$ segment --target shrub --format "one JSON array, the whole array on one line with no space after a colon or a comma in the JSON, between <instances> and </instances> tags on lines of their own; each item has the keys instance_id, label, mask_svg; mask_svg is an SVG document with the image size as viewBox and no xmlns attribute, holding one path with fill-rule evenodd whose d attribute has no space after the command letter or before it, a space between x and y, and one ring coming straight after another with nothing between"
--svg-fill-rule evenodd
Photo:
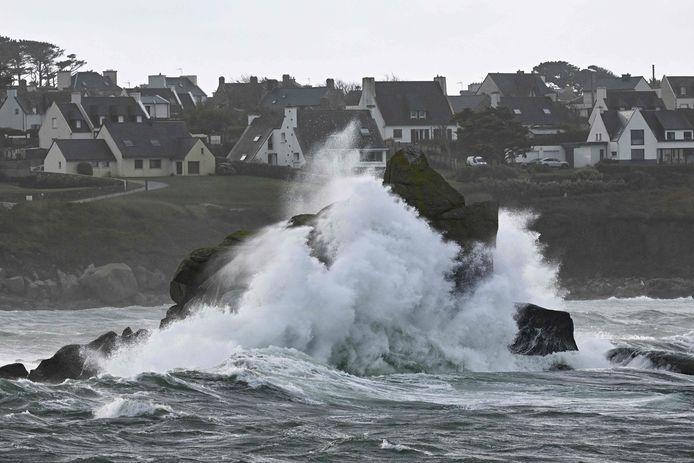
<instances>
[{"instance_id":1,"label":"shrub","mask_svg":"<svg viewBox=\"0 0 694 463\"><path fill-rule=\"evenodd\" d=\"M519 171L514 167L503 165L481 165L483 166L465 167L457 170L453 176L456 181L465 182L473 182L482 179L488 179L505 180L518 178L520 175Z\"/></svg>"}]
</instances>

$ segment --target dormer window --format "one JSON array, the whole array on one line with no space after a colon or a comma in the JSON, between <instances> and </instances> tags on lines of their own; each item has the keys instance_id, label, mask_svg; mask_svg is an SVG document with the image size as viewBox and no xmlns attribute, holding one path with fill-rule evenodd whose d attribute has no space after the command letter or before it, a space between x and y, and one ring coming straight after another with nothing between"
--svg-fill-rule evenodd
<instances>
[{"instance_id":1,"label":"dormer window","mask_svg":"<svg viewBox=\"0 0 694 463\"><path fill-rule=\"evenodd\" d=\"M81 127L81 120L75 120L75 128L80 129Z\"/></svg>"},{"instance_id":2,"label":"dormer window","mask_svg":"<svg viewBox=\"0 0 694 463\"><path fill-rule=\"evenodd\" d=\"M129 139L123 139L123 144L127 147L132 147L134 146L133 142Z\"/></svg>"},{"instance_id":3,"label":"dormer window","mask_svg":"<svg viewBox=\"0 0 694 463\"><path fill-rule=\"evenodd\" d=\"M691 140L693 139L693 135L692 131L684 131L683 136L685 140Z\"/></svg>"},{"instance_id":4,"label":"dormer window","mask_svg":"<svg viewBox=\"0 0 694 463\"><path fill-rule=\"evenodd\" d=\"M161 146L160 141L157 139L151 139L150 141L152 146L156 146L157 147Z\"/></svg>"},{"instance_id":5,"label":"dormer window","mask_svg":"<svg viewBox=\"0 0 694 463\"><path fill-rule=\"evenodd\" d=\"M682 86L680 89L680 96L685 96L687 95L687 91L686 87Z\"/></svg>"},{"instance_id":6,"label":"dormer window","mask_svg":"<svg viewBox=\"0 0 694 463\"><path fill-rule=\"evenodd\" d=\"M673 131L670 131L666 132L666 140L675 140L675 132Z\"/></svg>"},{"instance_id":7,"label":"dormer window","mask_svg":"<svg viewBox=\"0 0 694 463\"><path fill-rule=\"evenodd\" d=\"M418 118L421 119L426 119L426 111L418 111Z\"/></svg>"},{"instance_id":8,"label":"dormer window","mask_svg":"<svg viewBox=\"0 0 694 463\"><path fill-rule=\"evenodd\" d=\"M513 110L514 114L519 115L521 114L521 110L517 108L514 108Z\"/></svg>"},{"instance_id":9,"label":"dormer window","mask_svg":"<svg viewBox=\"0 0 694 463\"><path fill-rule=\"evenodd\" d=\"M416 111L410 111L410 119L417 119L418 115L418 112Z\"/></svg>"}]
</instances>

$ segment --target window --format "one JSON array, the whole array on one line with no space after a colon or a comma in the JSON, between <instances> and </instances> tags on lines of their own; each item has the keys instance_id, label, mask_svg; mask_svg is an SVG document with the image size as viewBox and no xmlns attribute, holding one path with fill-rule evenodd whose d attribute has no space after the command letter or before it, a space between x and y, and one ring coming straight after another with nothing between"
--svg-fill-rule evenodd
<instances>
[{"instance_id":1,"label":"window","mask_svg":"<svg viewBox=\"0 0 694 463\"><path fill-rule=\"evenodd\" d=\"M161 160L159 159L153 159L149 160L149 168L152 169L160 169L161 167Z\"/></svg>"},{"instance_id":2,"label":"window","mask_svg":"<svg viewBox=\"0 0 694 463\"><path fill-rule=\"evenodd\" d=\"M141 115L137 115L135 120L136 122L141 123L142 121L142 117Z\"/></svg>"},{"instance_id":3,"label":"window","mask_svg":"<svg viewBox=\"0 0 694 463\"><path fill-rule=\"evenodd\" d=\"M247 157L247 154L243 154L240 158L240 161L244 161Z\"/></svg>"},{"instance_id":4,"label":"window","mask_svg":"<svg viewBox=\"0 0 694 463\"><path fill-rule=\"evenodd\" d=\"M80 129L81 127L81 120L75 120L75 128Z\"/></svg>"},{"instance_id":5,"label":"window","mask_svg":"<svg viewBox=\"0 0 694 463\"><path fill-rule=\"evenodd\" d=\"M62 167L62 161L59 161L58 166L60 170Z\"/></svg>"},{"instance_id":6,"label":"window","mask_svg":"<svg viewBox=\"0 0 694 463\"><path fill-rule=\"evenodd\" d=\"M410 111L410 119L417 119L418 113L417 111Z\"/></svg>"},{"instance_id":7,"label":"window","mask_svg":"<svg viewBox=\"0 0 694 463\"><path fill-rule=\"evenodd\" d=\"M632 149L631 152L631 159L634 160L644 160L645 156L645 150L643 149Z\"/></svg>"},{"instance_id":8,"label":"window","mask_svg":"<svg viewBox=\"0 0 694 463\"><path fill-rule=\"evenodd\" d=\"M15 108L14 113L15 115L19 115L19 109L17 108Z\"/></svg>"},{"instance_id":9,"label":"window","mask_svg":"<svg viewBox=\"0 0 694 463\"><path fill-rule=\"evenodd\" d=\"M286 134L285 132L281 132L281 141L282 143L286 143Z\"/></svg>"},{"instance_id":10,"label":"window","mask_svg":"<svg viewBox=\"0 0 694 463\"><path fill-rule=\"evenodd\" d=\"M132 147L134 146L133 142L129 139L123 139L122 141L125 146L128 147Z\"/></svg>"},{"instance_id":11,"label":"window","mask_svg":"<svg viewBox=\"0 0 694 463\"><path fill-rule=\"evenodd\" d=\"M548 108L543 108L543 110L544 114L548 114L547 115L551 114L551 110Z\"/></svg>"},{"instance_id":12,"label":"window","mask_svg":"<svg viewBox=\"0 0 694 463\"><path fill-rule=\"evenodd\" d=\"M693 138L693 136L692 131L684 131L684 139L687 140L692 140Z\"/></svg>"},{"instance_id":13,"label":"window","mask_svg":"<svg viewBox=\"0 0 694 463\"><path fill-rule=\"evenodd\" d=\"M675 132L673 131L670 131L666 132L666 140L675 140Z\"/></svg>"},{"instance_id":14,"label":"window","mask_svg":"<svg viewBox=\"0 0 694 463\"><path fill-rule=\"evenodd\" d=\"M383 162L383 153L379 151L360 151L360 162Z\"/></svg>"},{"instance_id":15,"label":"window","mask_svg":"<svg viewBox=\"0 0 694 463\"><path fill-rule=\"evenodd\" d=\"M617 152L616 151L612 151L611 153L611 157L614 158L618 157L617 156Z\"/></svg>"},{"instance_id":16,"label":"window","mask_svg":"<svg viewBox=\"0 0 694 463\"><path fill-rule=\"evenodd\" d=\"M146 105L145 108L148 115L151 115L151 107L150 105Z\"/></svg>"},{"instance_id":17,"label":"window","mask_svg":"<svg viewBox=\"0 0 694 463\"><path fill-rule=\"evenodd\" d=\"M401 139L402 137L402 129L394 129L393 132L393 138L396 139Z\"/></svg>"},{"instance_id":18,"label":"window","mask_svg":"<svg viewBox=\"0 0 694 463\"><path fill-rule=\"evenodd\" d=\"M206 154L204 152L204 147L201 147L200 150L200 154L202 155Z\"/></svg>"},{"instance_id":19,"label":"window","mask_svg":"<svg viewBox=\"0 0 694 463\"><path fill-rule=\"evenodd\" d=\"M104 116L99 116L99 123L98 121L99 126L103 125L105 118Z\"/></svg>"},{"instance_id":20,"label":"window","mask_svg":"<svg viewBox=\"0 0 694 463\"><path fill-rule=\"evenodd\" d=\"M687 91L686 87L682 86L680 89L680 94L681 96L685 96L687 95Z\"/></svg>"},{"instance_id":21,"label":"window","mask_svg":"<svg viewBox=\"0 0 694 463\"><path fill-rule=\"evenodd\" d=\"M418 118L421 119L426 119L426 111L418 111Z\"/></svg>"},{"instance_id":22,"label":"window","mask_svg":"<svg viewBox=\"0 0 694 463\"><path fill-rule=\"evenodd\" d=\"M135 159L137 160L134 160L134 168L140 170L138 169L143 169L143 160L139 159Z\"/></svg>"},{"instance_id":23,"label":"window","mask_svg":"<svg viewBox=\"0 0 694 463\"><path fill-rule=\"evenodd\" d=\"M273 134L271 134L268 139L267 146L268 150L272 150L273 148Z\"/></svg>"},{"instance_id":24,"label":"window","mask_svg":"<svg viewBox=\"0 0 694 463\"><path fill-rule=\"evenodd\" d=\"M595 134L596 136L596 141L602 141L602 133L599 132Z\"/></svg>"},{"instance_id":25,"label":"window","mask_svg":"<svg viewBox=\"0 0 694 463\"><path fill-rule=\"evenodd\" d=\"M644 145L644 130L642 129L633 129L635 130L631 130L631 145Z\"/></svg>"},{"instance_id":26,"label":"window","mask_svg":"<svg viewBox=\"0 0 694 463\"><path fill-rule=\"evenodd\" d=\"M369 136L370 134L370 132L368 128L360 128L360 132L362 136Z\"/></svg>"},{"instance_id":27,"label":"window","mask_svg":"<svg viewBox=\"0 0 694 463\"><path fill-rule=\"evenodd\" d=\"M261 137L258 135L254 137L253 140L254 142L258 142L259 141Z\"/></svg>"},{"instance_id":28,"label":"window","mask_svg":"<svg viewBox=\"0 0 694 463\"><path fill-rule=\"evenodd\" d=\"M200 172L200 162L198 161L189 161L188 164L188 174L193 175L198 175Z\"/></svg>"},{"instance_id":29,"label":"window","mask_svg":"<svg viewBox=\"0 0 694 463\"><path fill-rule=\"evenodd\" d=\"M157 139L151 139L150 141L151 145L157 147L161 146L160 141Z\"/></svg>"},{"instance_id":30,"label":"window","mask_svg":"<svg viewBox=\"0 0 694 463\"><path fill-rule=\"evenodd\" d=\"M58 128L57 127L57 118L53 117L51 122L53 130L54 129Z\"/></svg>"},{"instance_id":31,"label":"window","mask_svg":"<svg viewBox=\"0 0 694 463\"><path fill-rule=\"evenodd\" d=\"M108 168L110 165L109 161L101 161L99 165L104 168Z\"/></svg>"},{"instance_id":32,"label":"window","mask_svg":"<svg viewBox=\"0 0 694 463\"><path fill-rule=\"evenodd\" d=\"M519 115L521 114L521 110L517 108L514 108L513 110L514 114Z\"/></svg>"},{"instance_id":33,"label":"window","mask_svg":"<svg viewBox=\"0 0 694 463\"><path fill-rule=\"evenodd\" d=\"M298 153L294 153L294 161L298 162L300 159L300 154Z\"/></svg>"}]
</instances>

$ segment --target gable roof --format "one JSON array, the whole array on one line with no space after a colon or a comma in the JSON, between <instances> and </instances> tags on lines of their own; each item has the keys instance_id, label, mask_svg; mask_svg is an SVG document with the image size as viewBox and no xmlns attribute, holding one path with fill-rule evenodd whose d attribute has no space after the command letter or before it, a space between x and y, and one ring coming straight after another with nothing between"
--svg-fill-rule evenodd
<instances>
[{"instance_id":1,"label":"gable roof","mask_svg":"<svg viewBox=\"0 0 694 463\"><path fill-rule=\"evenodd\" d=\"M617 110L625 110L637 108L649 110L654 109L665 109L663 102L657 95L655 91L612 90L608 90L606 102L608 109Z\"/></svg>"},{"instance_id":2,"label":"gable roof","mask_svg":"<svg viewBox=\"0 0 694 463\"><path fill-rule=\"evenodd\" d=\"M564 109L557 105L548 97L501 97L499 105L507 108L511 110L516 120L526 126L557 126L566 123Z\"/></svg>"},{"instance_id":3,"label":"gable roof","mask_svg":"<svg viewBox=\"0 0 694 463\"><path fill-rule=\"evenodd\" d=\"M106 77L94 71L83 71L73 74L71 82L71 89L77 91L85 92L92 96L103 95L118 95L121 93L122 89L108 77Z\"/></svg>"},{"instance_id":4,"label":"gable roof","mask_svg":"<svg viewBox=\"0 0 694 463\"><path fill-rule=\"evenodd\" d=\"M453 113L457 114L465 110L465 109L478 110L489 107L491 103L491 100L489 96L485 94L467 94L463 95L456 95L447 97L450 103Z\"/></svg>"},{"instance_id":5,"label":"gable roof","mask_svg":"<svg viewBox=\"0 0 694 463\"><path fill-rule=\"evenodd\" d=\"M178 97L181 102L183 109L194 109L196 105L190 93L179 93L177 92Z\"/></svg>"},{"instance_id":6,"label":"gable roof","mask_svg":"<svg viewBox=\"0 0 694 463\"><path fill-rule=\"evenodd\" d=\"M487 77L492 79L498 88L502 96L511 97L529 97L533 96L538 97L547 95L553 93L538 74L516 72L518 73L489 73Z\"/></svg>"},{"instance_id":7,"label":"gable roof","mask_svg":"<svg viewBox=\"0 0 694 463\"><path fill-rule=\"evenodd\" d=\"M125 122L121 123L107 122L104 126L115 142L124 158L180 158L185 149L193 146L198 139L191 136L187 129L185 122L181 121L159 120L149 120L142 123Z\"/></svg>"},{"instance_id":8,"label":"gable roof","mask_svg":"<svg viewBox=\"0 0 694 463\"><path fill-rule=\"evenodd\" d=\"M453 115L448 99L444 94L439 83L435 81L385 81L383 82L375 82L376 100L379 109L387 125L417 126L424 125L450 125ZM426 119L410 119L410 111L427 111Z\"/></svg>"},{"instance_id":9,"label":"gable roof","mask_svg":"<svg viewBox=\"0 0 694 463\"><path fill-rule=\"evenodd\" d=\"M299 143L305 156L309 156L322 146L328 142L331 149L353 149L386 148L376 124L368 110L341 110L319 109L299 109L297 116L297 125L295 132ZM347 129L353 123L354 133L343 136L332 137Z\"/></svg>"},{"instance_id":10,"label":"gable roof","mask_svg":"<svg viewBox=\"0 0 694 463\"><path fill-rule=\"evenodd\" d=\"M137 88L129 89L130 92L139 92L142 98L147 97L161 97L169 102L172 113L182 109L178 99L175 94L171 89L167 88L161 88L139 87Z\"/></svg>"},{"instance_id":11,"label":"gable roof","mask_svg":"<svg viewBox=\"0 0 694 463\"><path fill-rule=\"evenodd\" d=\"M139 115L144 121L148 116L139 103L133 98L128 96L108 97L83 97L81 100L81 105L84 109L94 125L98 125L101 116L107 119L116 118L122 115L127 122L135 122Z\"/></svg>"},{"instance_id":12,"label":"gable roof","mask_svg":"<svg viewBox=\"0 0 694 463\"><path fill-rule=\"evenodd\" d=\"M17 95L16 100L22 110L26 114L33 114L35 107L37 114L44 114L54 101L57 102L70 102L70 95L68 92L58 91L48 91L39 89L35 91L24 91L20 90Z\"/></svg>"},{"instance_id":13,"label":"gable roof","mask_svg":"<svg viewBox=\"0 0 694 463\"><path fill-rule=\"evenodd\" d=\"M260 102L260 106L270 109L282 109L286 107L320 107L322 103L322 99L330 97L331 90L327 87L300 87L296 88L275 88L264 96Z\"/></svg>"},{"instance_id":14,"label":"gable roof","mask_svg":"<svg viewBox=\"0 0 694 463\"><path fill-rule=\"evenodd\" d=\"M694 98L694 76L665 76L671 87L673 91L676 98ZM683 87L685 90L685 95L680 94Z\"/></svg>"},{"instance_id":15,"label":"gable roof","mask_svg":"<svg viewBox=\"0 0 694 463\"><path fill-rule=\"evenodd\" d=\"M67 122L73 132L91 132L91 128L90 123L87 122L82 112L76 104L72 103L56 103L57 107ZM79 121L79 127L77 127L77 121Z\"/></svg>"},{"instance_id":16,"label":"gable roof","mask_svg":"<svg viewBox=\"0 0 694 463\"><path fill-rule=\"evenodd\" d=\"M207 97L206 93L196 84L191 81L187 76L182 76L178 77L166 77L166 85L170 87L170 86L174 86L177 93L190 93L196 98L203 98L203 99Z\"/></svg>"},{"instance_id":17,"label":"gable roof","mask_svg":"<svg viewBox=\"0 0 694 463\"><path fill-rule=\"evenodd\" d=\"M622 121L619 115L619 111L609 110L604 112L600 115L607 130L609 136L611 140L614 140L620 132L622 128Z\"/></svg>"},{"instance_id":18,"label":"gable roof","mask_svg":"<svg viewBox=\"0 0 694 463\"><path fill-rule=\"evenodd\" d=\"M115 157L104 140L94 139L58 139L54 141L65 158L68 162L91 161L116 161Z\"/></svg>"},{"instance_id":19,"label":"gable roof","mask_svg":"<svg viewBox=\"0 0 694 463\"><path fill-rule=\"evenodd\" d=\"M242 160L247 161L251 161L275 129L281 128L283 118L283 114L274 112L255 118L245 130L238 141L227 156L228 159L234 161L241 161L243 156L247 156Z\"/></svg>"},{"instance_id":20,"label":"gable roof","mask_svg":"<svg viewBox=\"0 0 694 463\"><path fill-rule=\"evenodd\" d=\"M353 90L348 92L344 99L345 101L345 105L348 106L358 106L361 98L362 91L360 90Z\"/></svg>"},{"instance_id":21,"label":"gable roof","mask_svg":"<svg viewBox=\"0 0 694 463\"><path fill-rule=\"evenodd\" d=\"M620 77L615 76L615 77L602 76L598 77L587 77L583 87L584 91L591 91L598 88L605 88L608 90L634 90L639 83L644 80L643 76L635 76L625 75Z\"/></svg>"}]
</instances>

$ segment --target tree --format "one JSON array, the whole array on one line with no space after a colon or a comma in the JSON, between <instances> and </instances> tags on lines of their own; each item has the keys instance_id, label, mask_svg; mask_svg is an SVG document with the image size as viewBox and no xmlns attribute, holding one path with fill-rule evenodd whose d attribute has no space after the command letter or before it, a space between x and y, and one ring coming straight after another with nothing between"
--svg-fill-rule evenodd
<instances>
[{"instance_id":1,"label":"tree","mask_svg":"<svg viewBox=\"0 0 694 463\"><path fill-rule=\"evenodd\" d=\"M466 155L480 155L489 163L503 163L508 152L521 153L527 151L530 147L528 130L515 120L513 113L508 108L503 107L489 108L479 113L468 109L454 116L460 127L458 131L458 145Z\"/></svg>"},{"instance_id":2,"label":"tree","mask_svg":"<svg viewBox=\"0 0 694 463\"><path fill-rule=\"evenodd\" d=\"M547 82L552 83L562 88L567 86L574 87L577 83L577 77L580 71L580 68L565 61L548 61L538 64L533 68L533 72L544 76Z\"/></svg>"},{"instance_id":3,"label":"tree","mask_svg":"<svg viewBox=\"0 0 694 463\"><path fill-rule=\"evenodd\" d=\"M26 40L24 43L28 60L31 66L31 73L33 80L38 87L48 86L56 76L56 60L64 54L64 50L53 44L45 42L30 41Z\"/></svg>"},{"instance_id":4,"label":"tree","mask_svg":"<svg viewBox=\"0 0 694 463\"><path fill-rule=\"evenodd\" d=\"M352 91L361 90L361 86L355 82L351 82L338 79L339 80L335 80L335 89L342 91L345 95Z\"/></svg>"},{"instance_id":5,"label":"tree","mask_svg":"<svg viewBox=\"0 0 694 463\"><path fill-rule=\"evenodd\" d=\"M0 68L5 69L3 81L10 81L7 85L11 85L15 79L17 84L21 81L23 76L27 74L28 70L28 64L25 43L6 37L0 37Z\"/></svg>"},{"instance_id":6,"label":"tree","mask_svg":"<svg viewBox=\"0 0 694 463\"><path fill-rule=\"evenodd\" d=\"M86 61L77 59L76 54L67 54L64 60L55 63L59 71L67 71L74 72L86 64Z\"/></svg>"}]
</instances>

